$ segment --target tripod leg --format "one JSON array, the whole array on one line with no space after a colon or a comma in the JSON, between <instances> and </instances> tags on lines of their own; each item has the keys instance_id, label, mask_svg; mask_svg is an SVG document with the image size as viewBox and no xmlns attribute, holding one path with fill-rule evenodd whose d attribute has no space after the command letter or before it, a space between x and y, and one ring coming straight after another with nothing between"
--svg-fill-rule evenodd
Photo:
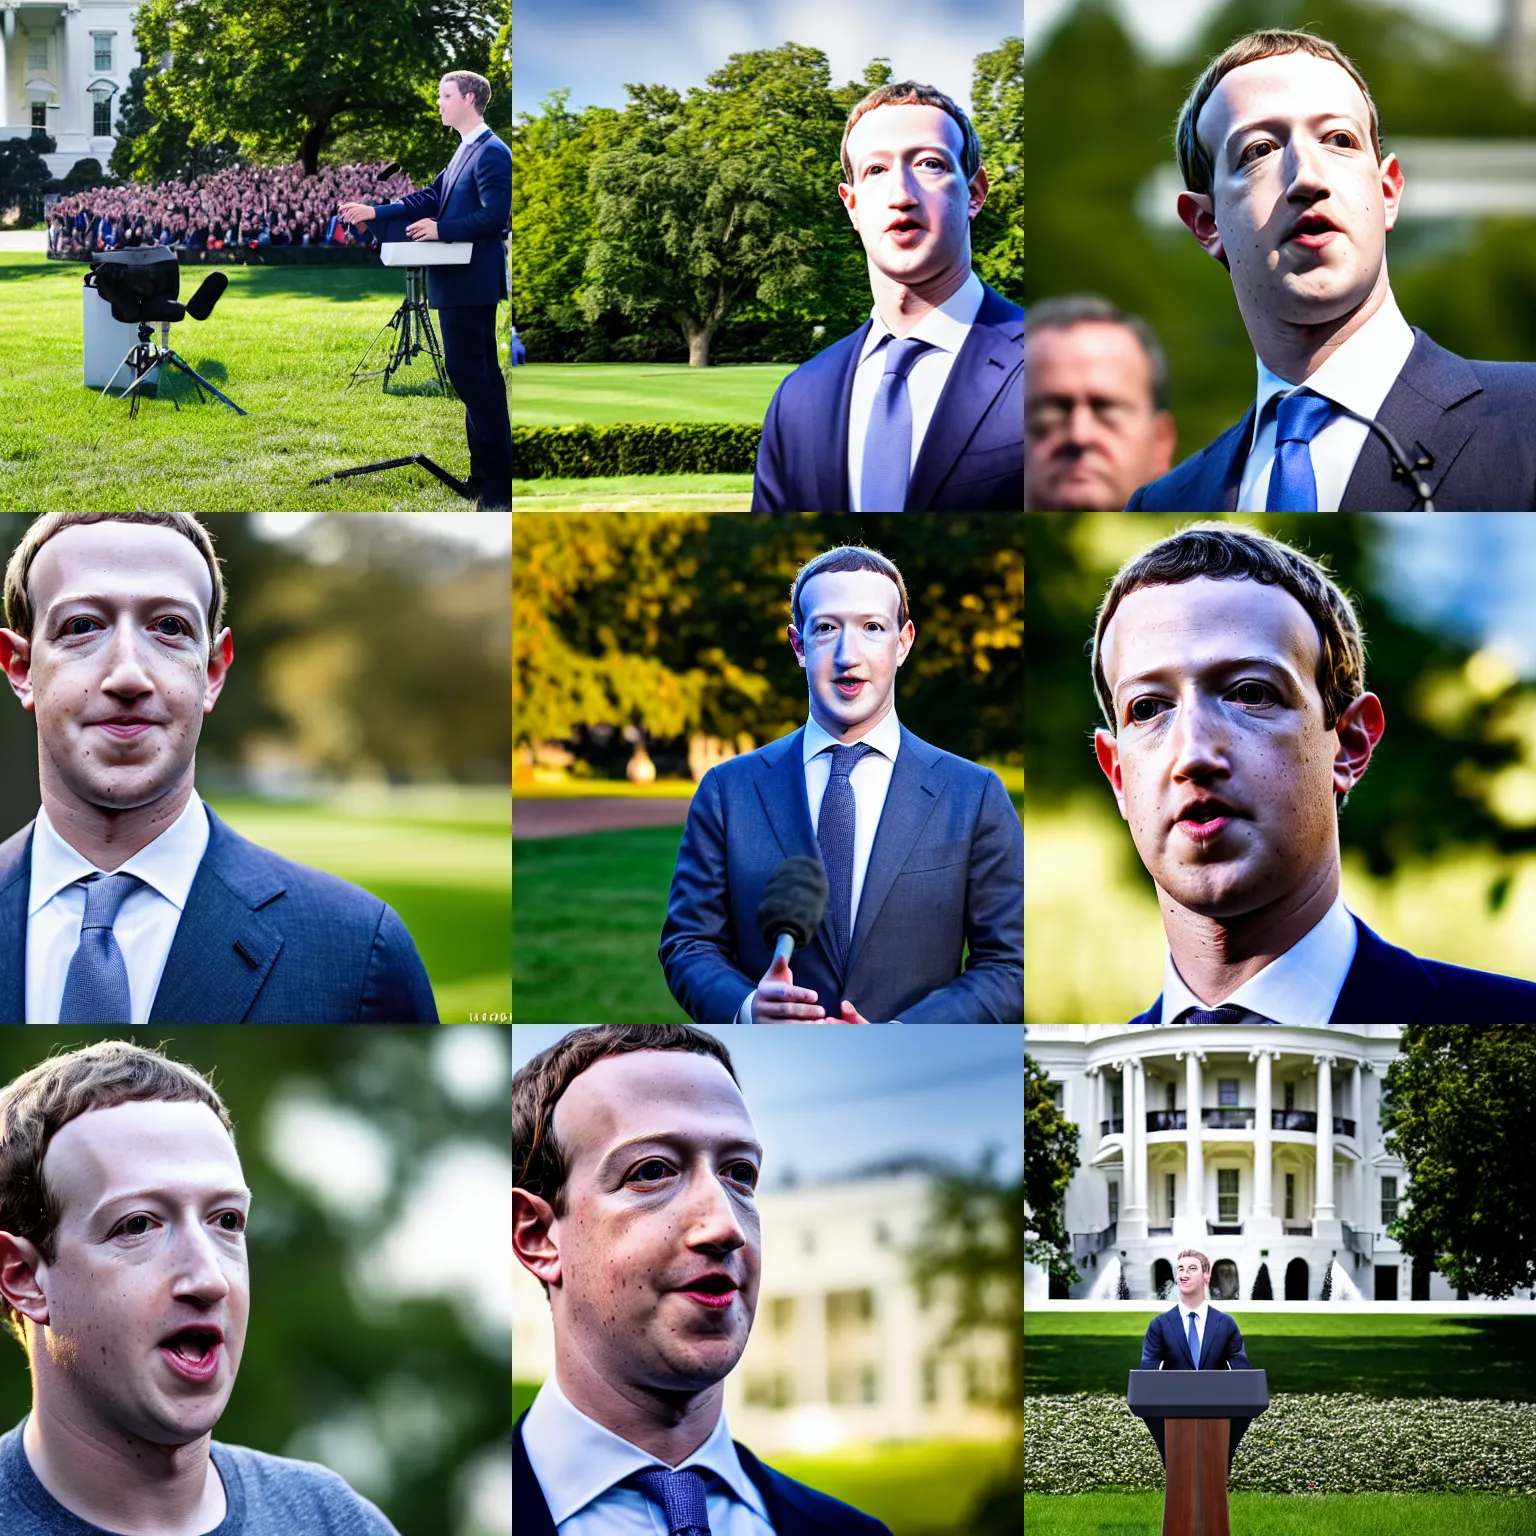
<instances>
[{"instance_id":1,"label":"tripod leg","mask_svg":"<svg viewBox=\"0 0 1536 1536\"><path fill-rule=\"evenodd\" d=\"M165 354L165 359L168 363L193 381L195 387L200 386L239 415L244 416L248 414L187 364L179 355L172 351Z\"/></svg>"}]
</instances>

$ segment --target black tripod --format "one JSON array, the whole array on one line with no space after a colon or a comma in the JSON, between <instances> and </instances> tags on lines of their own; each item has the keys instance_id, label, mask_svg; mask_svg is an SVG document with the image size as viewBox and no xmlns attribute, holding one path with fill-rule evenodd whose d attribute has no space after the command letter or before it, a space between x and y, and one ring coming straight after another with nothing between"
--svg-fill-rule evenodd
<instances>
[{"instance_id":1,"label":"black tripod","mask_svg":"<svg viewBox=\"0 0 1536 1536\"><path fill-rule=\"evenodd\" d=\"M162 338L160 343L154 343L151 322L142 319L138 324L138 341L125 357L123 364L133 372L135 378L118 399L130 399L130 420L135 419L141 402L146 392L146 381L164 366L173 368L190 379L198 400L202 402L205 391L242 416L248 414L227 397L168 346L169 320L161 320ZM110 379L101 392L104 397L111 388ZM179 411L179 402L171 395L172 404Z\"/></svg>"},{"instance_id":2,"label":"black tripod","mask_svg":"<svg viewBox=\"0 0 1536 1536\"><path fill-rule=\"evenodd\" d=\"M444 395L451 392L440 343L432 320L426 292L426 273L423 267L406 267L406 296L395 313L380 331L353 370L348 389L361 382L382 375L384 392L388 393L391 377L425 351L430 358L438 384ZM395 331L395 340L383 369L366 369L371 353L389 331Z\"/></svg>"}]
</instances>

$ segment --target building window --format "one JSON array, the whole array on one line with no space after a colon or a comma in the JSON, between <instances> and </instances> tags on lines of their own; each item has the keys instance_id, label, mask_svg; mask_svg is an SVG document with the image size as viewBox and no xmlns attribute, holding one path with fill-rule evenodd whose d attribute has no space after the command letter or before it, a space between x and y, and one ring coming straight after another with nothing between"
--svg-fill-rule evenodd
<instances>
[{"instance_id":1,"label":"building window","mask_svg":"<svg viewBox=\"0 0 1536 1536\"><path fill-rule=\"evenodd\" d=\"M1165 1103L1166 1109L1169 1113L1176 1111L1176 1087L1171 1081L1166 1085L1165 1096Z\"/></svg>"},{"instance_id":2,"label":"building window","mask_svg":"<svg viewBox=\"0 0 1536 1536\"><path fill-rule=\"evenodd\" d=\"M1284 1086L1284 1106L1287 1111L1295 1109L1295 1084L1291 1081L1287 1081Z\"/></svg>"},{"instance_id":3,"label":"building window","mask_svg":"<svg viewBox=\"0 0 1536 1536\"><path fill-rule=\"evenodd\" d=\"M1119 1209L1119 1185L1117 1181L1111 1180L1108 1184L1108 1220L1111 1225L1117 1222Z\"/></svg>"},{"instance_id":4,"label":"building window","mask_svg":"<svg viewBox=\"0 0 1536 1536\"><path fill-rule=\"evenodd\" d=\"M802 1233L801 1243L803 1256L814 1256L816 1252L816 1237L813 1229L805 1229Z\"/></svg>"},{"instance_id":5,"label":"building window","mask_svg":"<svg viewBox=\"0 0 1536 1536\"><path fill-rule=\"evenodd\" d=\"M783 1334L792 1332L795 1322L795 1297L774 1297L769 1303L769 1319L771 1330L776 1333Z\"/></svg>"},{"instance_id":6,"label":"building window","mask_svg":"<svg viewBox=\"0 0 1536 1536\"><path fill-rule=\"evenodd\" d=\"M1384 1227L1397 1218L1398 1211L1398 1182L1396 1176L1383 1176L1381 1180L1381 1221Z\"/></svg>"},{"instance_id":7,"label":"building window","mask_svg":"<svg viewBox=\"0 0 1536 1536\"><path fill-rule=\"evenodd\" d=\"M1239 1103L1239 1085L1236 1079L1219 1079L1218 1084L1218 1105L1222 1107L1237 1107Z\"/></svg>"},{"instance_id":8,"label":"building window","mask_svg":"<svg viewBox=\"0 0 1536 1536\"><path fill-rule=\"evenodd\" d=\"M826 1296L826 1322L828 1330L834 1333L868 1325L872 1322L874 1313L873 1292L866 1288L852 1290L828 1292Z\"/></svg>"},{"instance_id":9,"label":"building window","mask_svg":"<svg viewBox=\"0 0 1536 1536\"><path fill-rule=\"evenodd\" d=\"M1286 1220L1295 1220L1296 1175L1288 1171L1285 1175L1285 1190L1284 1215Z\"/></svg>"},{"instance_id":10,"label":"building window","mask_svg":"<svg viewBox=\"0 0 1536 1536\"><path fill-rule=\"evenodd\" d=\"M890 1247L892 1240L891 1232L887 1223L882 1220L876 1222L873 1229L873 1236L874 1244L878 1247Z\"/></svg>"},{"instance_id":11,"label":"building window","mask_svg":"<svg viewBox=\"0 0 1536 1536\"><path fill-rule=\"evenodd\" d=\"M1235 1224L1238 1220L1239 1188L1239 1169L1218 1169L1218 1221L1225 1225Z\"/></svg>"},{"instance_id":12,"label":"building window","mask_svg":"<svg viewBox=\"0 0 1536 1536\"><path fill-rule=\"evenodd\" d=\"M113 70L112 53L113 33L93 33L94 53L94 69L99 72L109 72Z\"/></svg>"},{"instance_id":13,"label":"building window","mask_svg":"<svg viewBox=\"0 0 1536 1536\"><path fill-rule=\"evenodd\" d=\"M922 1363L921 1380L922 1402L928 1406L936 1405L939 1398L939 1378L938 1361L931 1356L925 1358Z\"/></svg>"},{"instance_id":14,"label":"building window","mask_svg":"<svg viewBox=\"0 0 1536 1536\"><path fill-rule=\"evenodd\" d=\"M30 36L28 47L28 68L35 70L45 70L49 68L48 57L49 53L47 37Z\"/></svg>"},{"instance_id":15,"label":"building window","mask_svg":"<svg viewBox=\"0 0 1536 1536\"><path fill-rule=\"evenodd\" d=\"M1053 1081L1047 1085L1049 1095L1058 1111L1064 1109L1064 1084Z\"/></svg>"},{"instance_id":16,"label":"building window","mask_svg":"<svg viewBox=\"0 0 1536 1536\"><path fill-rule=\"evenodd\" d=\"M1176 1191L1176 1175L1170 1172L1166 1177L1166 1195L1167 1215L1170 1223L1175 1219L1176 1205L1175 1201Z\"/></svg>"},{"instance_id":17,"label":"building window","mask_svg":"<svg viewBox=\"0 0 1536 1536\"><path fill-rule=\"evenodd\" d=\"M108 137L112 134L111 115L111 100L99 101L93 102L93 137Z\"/></svg>"},{"instance_id":18,"label":"building window","mask_svg":"<svg viewBox=\"0 0 1536 1536\"><path fill-rule=\"evenodd\" d=\"M47 125L47 114L46 103L31 103L31 126L34 131L46 130Z\"/></svg>"}]
</instances>

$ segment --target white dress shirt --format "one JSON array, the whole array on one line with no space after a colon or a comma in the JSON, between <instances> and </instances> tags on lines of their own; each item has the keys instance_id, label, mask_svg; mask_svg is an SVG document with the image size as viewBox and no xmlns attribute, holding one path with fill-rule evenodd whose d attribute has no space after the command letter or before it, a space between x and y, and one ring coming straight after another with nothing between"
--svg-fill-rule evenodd
<instances>
[{"instance_id":1,"label":"white dress shirt","mask_svg":"<svg viewBox=\"0 0 1536 1536\"><path fill-rule=\"evenodd\" d=\"M181 915L208 842L208 818L195 790L179 818L113 872L137 875L144 883L122 900L112 931L125 960L130 990L130 1023L147 1023ZM68 969L79 943L85 908L85 889L77 882L99 870L64 840L49 820L46 809L40 809L34 825L26 942L25 1003L28 1023L58 1023Z\"/></svg>"},{"instance_id":2,"label":"white dress shirt","mask_svg":"<svg viewBox=\"0 0 1536 1536\"><path fill-rule=\"evenodd\" d=\"M854 931L867 868L900 745L900 726L894 708L860 741L874 749L857 761L849 775L855 808L849 935ZM805 788L813 832L817 828L822 800L831 775L832 749L842 744L810 716L801 739ZM751 1023L755 990L746 997L735 1022ZM822 999L818 1004L834 1019L840 999Z\"/></svg>"},{"instance_id":3,"label":"white dress shirt","mask_svg":"<svg viewBox=\"0 0 1536 1536\"><path fill-rule=\"evenodd\" d=\"M1249 1016L1242 1023L1269 1023L1311 1027L1327 1027L1358 947L1358 930L1341 894L1320 921L1298 942L1251 977L1218 1006L1243 1008ZM1166 952L1161 1024L1173 1024L1180 1013L1191 1007L1207 1010L1217 1005L1204 1003L1191 992L1176 969L1171 952Z\"/></svg>"},{"instance_id":4,"label":"white dress shirt","mask_svg":"<svg viewBox=\"0 0 1536 1536\"><path fill-rule=\"evenodd\" d=\"M1380 309L1300 386L1281 378L1259 361L1254 437L1242 475L1237 506L1240 511L1265 511L1275 453L1277 399L1301 387L1363 414L1375 418L1415 345L1414 333L1403 318L1390 289ZM1310 444L1319 511L1338 511L1360 452L1371 432L1364 424L1346 415L1337 415Z\"/></svg>"},{"instance_id":5,"label":"white dress shirt","mask_svg":"<svg viewBox=\"0 0 1536 1536\"><path fill-rule=\"evenodd\" d=\"M915 466L927 430L955 360L976 319L985 297L984 285L973 270L955 293L924 316L907 336L930 343L929 349L918 356L906 376L912 421L909 475ZM850 509L862 512L862 485L865 442L879 384L885 370L886 351L880 343L892 334L875 308L871 312L871 324L855 370L850 400L848 451Z\"/></svg>"},{"instance_id":6,"label":"white dress shirt","mask_svg":"<svg viewBox=\"0 0 1536 1536\"><path fill-rule=\"evenodd\" d=\"M1208 1299L1195 1308L1190 1310L1181 1300L1179 1306L1181 1332L1188 1343L1189 1319L1192 1314L1196 1318L1197 1340L1200 1347L1195 1351L1193 1356L1196 1369L1200 1366L1206 1332L1208 1308Z\"/></svg>"},{"instance_id":7,"label":"white dress shirt","mask_svg":"<svg viewBox=\"0 0 1536 1536\"><path fill-rule=\"evenodd\" d=\"M637 1488L616 1486L635 1473L666 1464L587 1417L568 1401L552 1375L541 1387L523 1423L524 1446L559 1536L668 1536L668 1528L659 1506ZM722 1414L706 1442L671 1471L694 1466L715 1475L705 1478L707 1515L712 1536L775 1536L762 1495L743 1470Z\"/></svg>"},{"instance_id":8,"label":"white dress shirt","mask_svg":"<svg viewBox=\"0 0 1536 1536\"><path fill-rule=\"evenodd\" d=\"M478 139L492 131L489 124L483 122L477 130L461 132L461 144L450 161L446 174L445 187L451 189L456 180L458 169L472 146Z\"/></svg>"}]
</instances>

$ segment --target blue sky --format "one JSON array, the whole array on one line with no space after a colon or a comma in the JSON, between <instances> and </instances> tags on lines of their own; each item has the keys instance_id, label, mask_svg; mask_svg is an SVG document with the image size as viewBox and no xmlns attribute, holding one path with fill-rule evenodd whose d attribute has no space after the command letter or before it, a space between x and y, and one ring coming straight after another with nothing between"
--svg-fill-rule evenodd
<instances>
[{"instance_id":1,"label":"blue sky","mask_svg":"<svg viewBox=\"0 0 1536 1536\"><path fill-rule=\"evenodd\" d=\"M897 79L915 78L937 86L968 106L972 60L977 53L995 48L1004 37L1022 35L1024 0L789 0L517 0L514 16L514 110L531 112L554 87L570 88L572 105L624 106L624 83L660 83L680 89L700 84L733 53L769 48L791 41L826 52L835 84L859 79L870 58L888 56Z\"/></svg>"},{"instance_id":2,"label":"blue sky","mask_svg":"<svg viewBox=\"0 0 1536 1536\"><path fill-rule=\"evenodd\" d=\"M1001 1148L999 1166L1016 1173L1022 1163L1022 1030L1017 1027L936 1025L864 1028L831 1026L721 1028L713 1031L726 1041L765 1149L765 1187L776 1187L791 1167L802 1183L822 1179L873 1160L923 1152L971 1162L990 1144ZM513 1070L566 1033L566 1026L513 1026Z\"/></svg>"}]
</instances>

